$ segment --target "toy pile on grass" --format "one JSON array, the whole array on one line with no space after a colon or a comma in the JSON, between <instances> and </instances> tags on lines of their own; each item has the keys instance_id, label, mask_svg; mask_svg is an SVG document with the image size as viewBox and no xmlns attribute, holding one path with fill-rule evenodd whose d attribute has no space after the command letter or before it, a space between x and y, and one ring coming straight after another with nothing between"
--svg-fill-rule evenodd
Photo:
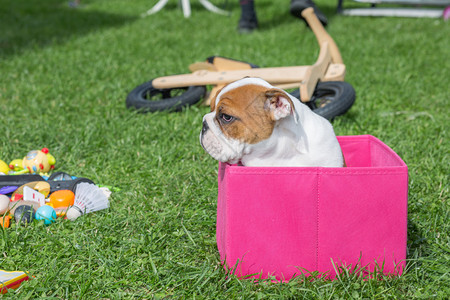
<instances>
[{"instance_id":1,"label":"toy pile on grass","mask_svg":"<svg viewBox=\"0 0 450 300\"><path fill-rule=\"evenodd\" d=\"M111 191L107 188L102 188L98 186L88 178L79 178L71 176L63 172L56 172L48 177L48 172L54 169L56 160L49 152L47 148L31 151L22 159L14 159L9 165L0 159L0 226L6 228L10 226L12 217L17 224L27 224L35 220L43 220L47 226L60 217L75 220L84 214L108 208Z\"/></svg>"}]
</instances>

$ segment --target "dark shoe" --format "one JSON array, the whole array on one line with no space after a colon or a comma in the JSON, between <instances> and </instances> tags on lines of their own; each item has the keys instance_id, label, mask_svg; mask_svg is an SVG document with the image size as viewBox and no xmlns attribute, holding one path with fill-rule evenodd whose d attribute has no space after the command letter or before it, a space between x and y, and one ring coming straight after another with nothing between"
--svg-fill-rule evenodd
<instances>
[{"instance_id":1,"label":"dark shoe","mask_svg":"<svg viewBox=\"0 0 450 300\"><path fill-rule=\"evenodd\" d=\"M318 9L312 0L291 0L290 11L291 14L296 17L303 19L302 15L301 17L301 12L306 8L311 7L313 8L316 15L322 24L323 26L327 26L328 21L327 20L326 16Z\"/></svg>"},{"instance_id":2,"label":"dark shoe","mask_svg":"<svg viewBox=\"0 0 450 300\"><path fill-rule=\"evenodd\" d=\"M246 19L241 17L238 24L238 32L242 34L247 34L252 32L256 29L258 28L258 23L256 17L257 16L255 16L250 19Z\"/></svg>"}]
</instances>

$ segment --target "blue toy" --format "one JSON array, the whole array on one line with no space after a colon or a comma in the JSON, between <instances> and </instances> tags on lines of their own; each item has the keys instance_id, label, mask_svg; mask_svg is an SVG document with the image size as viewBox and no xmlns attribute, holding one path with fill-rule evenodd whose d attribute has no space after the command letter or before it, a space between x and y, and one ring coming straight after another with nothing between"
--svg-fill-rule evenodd
<instances>
[{"instance_id":1,"label":"blue toy","mask_svg":"<svg viewBox=\"0 0 450 300\"><path fill-rule=\"evenodd\" d=\"M47 225L49 225L56 220L57 217L55 209L48 205L44 205L40 207L39 207L36 212L35 217L36 220L44 220L44 224Z\"/></svg>"}]
</instances>

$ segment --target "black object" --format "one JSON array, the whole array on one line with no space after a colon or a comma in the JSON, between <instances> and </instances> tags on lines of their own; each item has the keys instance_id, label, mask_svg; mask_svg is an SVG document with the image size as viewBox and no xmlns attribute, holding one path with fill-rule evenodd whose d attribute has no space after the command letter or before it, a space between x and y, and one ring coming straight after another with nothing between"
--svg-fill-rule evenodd
<instances>
[{"instance_id":1,"label":"black object","mask_svg":"<svg viewBox=\"0 0 450 300\"><path fill-rule=\"evenodd\" d=\"M254 64L243 61L230 58L222 56L211 56L207 58L206 61L212 64L214 64L215 58L217 58L229 60L231 61L243 63L248 65L252 68L260 68L259 66Z\"/></svg>"},{"instance_id":2,"label":"black object","mask_svg":"<svg viewBox=\"0 0 450 300\"><path fill-rule=\"evenodd\" d=\"M58 171L59 172L56 172L52 173L48 179L49 180L61 181L64 180L71 180L73 179L72 176L67 173Z\"/></svg>"},{"instance_id":3,"label":"black object","mask_svg":"<svg viewBox=\"0 0 450 300\"><path fill-rule=\"evenodd\" d=\"M45 181L45 179L39 175L37 174L27 174L23 175L0 175L0 188L7 186L16 186L20 187L24 184L35 181Z\"/></svg>"},{"instance_id":4,"label":"black object","mask_svg":"<svg viewBox=\"0 0 450 300\"><path fill-rule=\"evenodd\" d=\"M83 182L94 184L96 184L93 181L87 178L77 178L73 180L72 180L70 184L68 189L75 193L77 185Z\"/></svg>"},{"instance_id":5,"label":"black object","mask_svg":"<svg viewBox=\"0 0 450 300\"><path fill-rule=\"evenodd\" d=\"M35 211L32 205L20 205L15 209L14 216L16 223L20 223L24 224L31 223L35 217Z\"/></svg>"},{"instance_id":6,"label":"black object","mask_svg":"<svg viewBox=\"0 0 450 300\"><path fill-rule=\"evenodd\" d=\"M73 191L75 194L76 187L79 183L84 182L90 183L94 184L95 183L91 180L87 178L83 178L83 177L73 179L73 177L67 173L63 172L55 172L49 177L47 181L50 185L51 189L51 192L58 190L66 189L69 190Z\"/></svg>"},{"instance_id":7,"label":"black object","mask_svg":"<svg viewBox=\"0 0 450 300\"><path fill-rule=\"evenodd\" d=\"M94 183L93 181L87 178L77 178L73 179L69 174L62 172L56 172L50 176L48 180L46 180L41 176L37 174L13 175L0 175L0 188L7 186L15 186L19 187L27 183L37 181L47 181L50 185L50 193L54 192L54 191L66 189L75 192L76 187L79 183L83 182Z\"/></svg>"},{"instance_id":8,"label":"black object","mask_svg":"<svg viewBox=\"0 0 450 300\"><path fill-rule=\"evenodd\" d=\"M317 17L324 27L328 25L328 21L325 15L320 11L312 0L291 0L290 9L290 13L294 16L304 20L306 24L308 26L310 25L303 18L301 14L304 9L311 7L314 9L314 12Z\"/></svg>"},{"instance_id":9,"label":"black object","mask_svg":"<svg viewBox=\"0 0 450 300\"><path fill-rule=\"evenodd\" d=\"M254 7L254 1L252 0L242 0L238 2L240 2L241 14L238 24L238 29L239 33L245 34L246 33L250 33L254 30L258 28L258 21L255 8Z\"/></svg>"},{"instance_id":10,"label":"black object","mask_svg":"<svg viewBox=\"0 0 450 300\"><path fill-rule=\"evenodd\" d=\"M127 108L133 108L138 110L143 113L169 110L170 111L180 111L184 108L198 103L202 98L206 92L206 86L195 86L161 89L154 88L151 81L149 81L140 85L131 91L127 97L126 102Z\"/></svg>"},{"instance_id":11,"label":"black object","mask_svg":"<svg viewBox=\"0 0 450 300\"><path fill-rule=\"evenodd\" d=\"M196 104L203 98L206 93L206 86L196 86L182 87L163 89L157 89L153 87L152 80L138 86L129 93L126 100L126 107L136 109L143 113L162 111L180 111L184 108ZM221 56L211 56L206 59L206 61L214 65L214 59L218 57L230 60L247 64L252 68L260 68L257 65Z\"/></svg>"},{"instance_id":12,"label":"black object","mask_svg":"<svg viewBox=\"0 0 450 300\"><path fill-rule=\"evenodd\" d=\"M341 115L348 111L354 103L356 96L354 88L349 83L341 81L329 81L327 82L319 82L316 87L311 100L305 103L316 113L330 120L337 116ZM150 95L156 91L163 94L165 90L158 90L152 87L151 80L137 87L128 95L126 103L128 108L132 107L139 110L143 113L168 110L179 110L183 107L191 105L198 102L202 96L203 92L204 86L193 86L186 88L177 88L180 89L185 89L185 93L170 99L170 91L175 89L167 89L168 93L163 96L168 98L164 98L158 101L153 101L147 100L145 95L150 93ZM300 91L298 89L290 93L296 98L300 98ZM251 65L253 68L258 66ZM197 91L195 88L199 88Z\"/></svg>"},{"instance_id":13,"label":"black object","mask_svg":"<svg viewBox=\"0 0 450 300\"><path fill-rule=\"evenodd\" d=\"M75 193L76 187L79 183L84 182L90 183L94 184L95 183L91 180L87 178L75 178L77 179L67 180L57 180L59 181L50 180L46 181L50 184L50 193L51 193L58 190L70 190Z\"/></svg>"},{"instance_id":14,"label":"black object","mask_svg":"<svg viewBox=\"0 0 450 300\"><path fill-rule=\"evenodd\" d=\"M356 94L354 89L351 84L341 81L329 81L327 82L320 82L318 83L310 101L304 103L307 105L316 113L331 121L335 117L346 113L352 106L356 98ZM300 100L300 92L298 88L290 94Z\"/></svg>"}]
</instances>

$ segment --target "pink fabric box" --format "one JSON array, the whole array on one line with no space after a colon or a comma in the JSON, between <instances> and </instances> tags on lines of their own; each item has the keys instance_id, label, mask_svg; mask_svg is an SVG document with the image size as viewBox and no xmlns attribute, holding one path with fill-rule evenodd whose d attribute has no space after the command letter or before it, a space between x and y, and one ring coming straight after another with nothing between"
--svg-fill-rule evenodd
<instances>
[{"instance_id":1,"label":"pink fabric box","mask_svg":"<svg viewBox=\"0 0 450 300\"><path fill-rule=\"evenodd\" d=\"M315 271L326 272L333 278L337 267L342 266L353 268L357 265L371 272L378 266L386 273L401 274L406 259L408 176L407 166L395 152L375 137L368 135L338 137L348 168L296 167L246 167L219 163L217 222L217 242L221 259L227 268L232 269L237 276L249 276L259 278L275 276L277 280L288 280L296 275Z\"/></svg>"}]
</instances>

